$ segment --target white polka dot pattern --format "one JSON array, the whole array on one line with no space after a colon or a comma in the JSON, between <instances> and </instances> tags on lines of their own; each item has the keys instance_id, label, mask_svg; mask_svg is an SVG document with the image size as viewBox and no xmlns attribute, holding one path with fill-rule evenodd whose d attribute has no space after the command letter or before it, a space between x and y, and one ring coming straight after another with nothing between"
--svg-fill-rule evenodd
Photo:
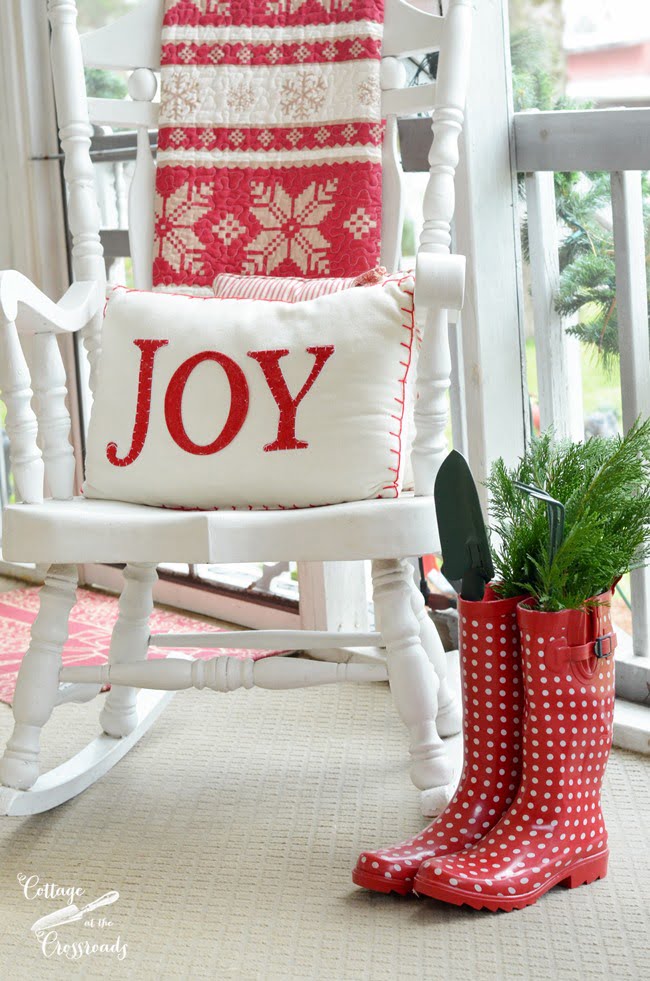
<instances>
[{"instance_id":1,"label":"white polka dot pattern","mask_svg":"<svg viewBox=\"0 0 650 981\"><path fill-rule=\"evenodd\" d=\"M523 777L514 803L487 837L465 852L423 862L415 884L415 891L459 905L507 910L530 905L557 883L564 882L572 887L604 877L607 867L607 836L600 804L601 785L611 746L614 704L614 659L611 655L597 659L591 641L612 632L608 592L588 611L537 612L522 605L518 609L526 701L523 743Z\"/></svg>"},{"instance_id":2,"label":"white polka dot pattern","mask_svg":"<svg viewBox=\"0 0 650 981\"><path fill-rule=\"evenodd\" d=\"M470 847L493 827L513 801L519 783L521 766L521 718L523 714L523 691L516 608L521 597L497 600L489 587L482 602L459 601L459 639L462 685L464 751L463 769L456 793L444 812L418 835L394 846L362 853L353 872L353 882L376 891L406 894L412 890L416 873L422 862L434 856L450 854Z\"/></svg>"}]
</instances>

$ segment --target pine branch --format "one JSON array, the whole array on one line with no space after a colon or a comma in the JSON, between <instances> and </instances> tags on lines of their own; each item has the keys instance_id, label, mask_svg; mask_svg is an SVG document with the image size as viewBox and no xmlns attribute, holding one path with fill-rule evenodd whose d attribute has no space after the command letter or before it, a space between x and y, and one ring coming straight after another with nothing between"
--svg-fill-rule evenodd
<instances>
[{"instance_id":1,"label":"pine branch","mask_svg":"<svg viewBox=\"0 0 650 981\"><path fill-rule=\"evenodd\" d=\"M554 440L549 432L533 440L527 454L510 470L500 459L494 464L487 485L491 496L490 513L492 536L499 541L495 565L501 595L512 596L525 591L535 597L541 609L552 610L583 607L590 598L606 590L631 567L646 563L650 556L650 424L650 420L634 425L625 438L593 439L578 444ZM514 486L515 481L538 485L565 506L565 537L552 558L549 547L549 529L545 504L521 493Z\"/></svg>"}]
</instances>

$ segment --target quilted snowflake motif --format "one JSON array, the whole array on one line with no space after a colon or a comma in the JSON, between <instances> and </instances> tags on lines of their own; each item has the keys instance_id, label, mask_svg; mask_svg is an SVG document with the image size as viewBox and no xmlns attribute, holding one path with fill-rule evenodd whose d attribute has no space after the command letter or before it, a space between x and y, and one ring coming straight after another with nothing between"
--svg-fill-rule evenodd
<instances>
[{"instance_id":1,"label":"quilted snowflake motif","mask_svg":"<svg viewBox=\"0 0 650 981\"><path fill-rule=\"evenodd\" d=\"M233 84L229 90L227 96L227 103L229 108L236 113L243 113L251 109L256 101L256 96L253 90L252 83L241 80L238 84Z\"/></svg>"},{"instance_id":2,"label":"quilted snowflake motif","mask_svg":"<svg viewBox=\"0 0 650 981\"><path fill-rule=\"evenodd\" d=\"M349 231L355 240L360 240L372 229L377 227L377 223L364 209L360 207L352 214L348 220L343 223L343 227Z\"/></svg>"},{"instance_id":3,"label":"quilted snowflake motif","mask_svg":"<svg viewBox=\"0 0 650 981\"><path fill-rule=\"evenodd\" d=\"M213 204L213 193L210 184L204 183L192 196L187 184L183 184L163 200L163 209L157 220L157 235L160 257L180 273L198 276L203 272L202 256L205 247L196 233L195 228Z\"/></svg>"},{"instance_id":4,"label":"quilted snowflake motif","mask_svg":"<svg viewBox=\"0 0 650 981\"><path fill-rule=\"evenodd\" d=\"M199 107L201 101L200 82L198 78L189 72L185 67L167 73L162 87L161 116L166 119L178 120L186 118Z\"/></svg>"},{"instance_id":5,"label":"quilted snowflake motif","mask_svg":"<svg viewBox=\"0 0 650 981\"><path fill-rule=\"evenodd\" d=\"M296 75L285 80L281 89L280 101L283 112L294 118L308 117L322 106L325 100L327 89L327 85L324 79L314 71L301 71Z\"/></svg>"},{"instance_id":6,"label":"quilted snowflake motif","mask_svg":"<svg viewBox=\"0 0 650 981\"><path fill-rule=\"evenodd\" d=\"M286 259L292 260L304 274L328 274L330 266L327 254L331 246L329 241L324 237L319 227L335 206L334 195L338 186L338 180L334 179L320 185L315 181L294 198L278 183L271 187L259 182L252 185L252 211L262 227L256 238L245 248L250 260L244 264L244 272L270 274Z\"/></svg>"},{"instance_id":7,"label":"quilted snowflake motif","mask_svg":"<svg viewBox=\"0 0 650 981\"><path fill-rule=\"evenodd\" d=\"M366 107L370 107L379 105L381 94L381 90L379 80L375 77L369 77L358 85L357 92L358 99L360 104Z\"/></svg>"}]
</instances>

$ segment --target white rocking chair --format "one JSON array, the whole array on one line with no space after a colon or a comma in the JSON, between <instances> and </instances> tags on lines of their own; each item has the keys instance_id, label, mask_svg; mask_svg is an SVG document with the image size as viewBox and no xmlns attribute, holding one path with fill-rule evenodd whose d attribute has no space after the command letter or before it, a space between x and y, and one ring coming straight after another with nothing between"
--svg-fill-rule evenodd
<instances>
[{"instance_id":1,"label":"white rocking chair","mask_svg":"<svg viewBox=\"0 0 650 981\"><path fill-rule=\"evenodd\" d=\"M76 30L76 0L48 0L55 90L68 189L75 281L58 304L51 301L23 276L13 271L0 273L0 383L7 410L6 424L19 503L4 510L4 559L48 566L29 648L22 661L13 706L15 726L0 765L0 814L23 815L46 811L83 791L116 763L150 727L176 689L205 687L224 692L240 687L291 688L341 681L368 681L388 678L397 709L410 733L411 778L422 793L423 813L437 814L451 797L452 772L441 736L460 731L460 709L447 684L445 653L415 583L408 557L437 551L438 537L432 491L437 468L445 454L446 395L450 382L447 311L461 309L464 281L464 258L449 255L454 183L469 64L470 0L451 0L446 16L429 14L430 0L387 0L382 70L383 109L388 121L384 149L383 265L395 269L403 219L396 117L434 109L431 166L417 266L416 304L424 330L417 377L416 433L412 453L415 492L393 501L375 500L289 512L181 512L73 497L74 461L66 396L66 377L56 335L80 332L89 361L91 392L100 351L105 272L90 153L91 121L138 128L137 162L130 195L130 243L137 287L150 289L153 246L154 168L147 131L157 125L155 70L159 67L162 0L146 0L114 24L81 37ZM332 632L266 631L151 637L148 626L157 563L232 563L291 559L311 562L372 560L374 596L381 633L337 634ZM61 668L61 655L77 585L77 563L127 563L108 665ZM92 699L107 682L112 686L99 717L103 733L72 759L39 776L39 734L58 703ZM207 661L178 657L147 661L148 644L175 648L219 646L296 650L369 646L386 648L386 664L340 663L294 658L272 658L256 662L219 657ZM83 66L131 70L130 101L86 99ZM440 49L437 83L405 88L400 56ZM20 340L33 334L29 369ZM52 497L44 499L44 481Z\"/></svg>"}]
</instances>

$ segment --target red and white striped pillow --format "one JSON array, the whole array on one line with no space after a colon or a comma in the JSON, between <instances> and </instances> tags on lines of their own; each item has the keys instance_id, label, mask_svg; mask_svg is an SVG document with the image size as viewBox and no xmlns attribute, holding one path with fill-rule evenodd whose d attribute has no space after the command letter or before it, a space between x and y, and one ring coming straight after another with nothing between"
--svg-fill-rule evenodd
<instances>
[{"instance_id":1,"label":"red and white striped pillow","mask_svg":"<svg viewBox=\"0 0 650 981\"><path fill-rule=\"evenodd\" d=\"M225 273L218 275L213 282L213 290L216 297L227 298L283 301L293 303L308 300L354 287L375 285L383 281L387 274L384 267L378 266L358 276L346 278L322 278L276 277L245 275Z\"/></svg>"}]
</instances>

